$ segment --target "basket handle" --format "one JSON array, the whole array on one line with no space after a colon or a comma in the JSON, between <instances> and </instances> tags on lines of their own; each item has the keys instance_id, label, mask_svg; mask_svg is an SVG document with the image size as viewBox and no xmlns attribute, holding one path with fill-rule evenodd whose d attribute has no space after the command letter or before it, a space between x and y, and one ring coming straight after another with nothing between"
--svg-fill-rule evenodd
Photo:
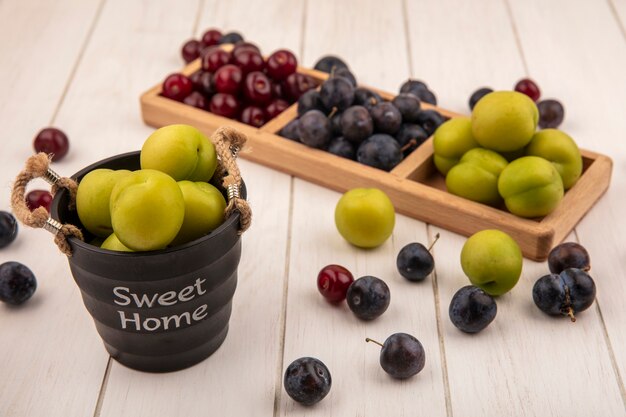
<instances>
[{"instance_id":1,"label":"basket handle","mask_svg":"<svg viewBox=\"0 0 626 417\"><path fill-rule=\"evenodd\" d=\"M216 153L222 163L218 164L215 175L222 180L222 186L226 189L228 201L225 211L225 217L228 218L235 211L240 212L240 221L239 234L241 234L249 228L251 224L252 211L247 201L240 197L240 191L242 180L239 168L236 162L236 158L239 151L248 138L242 133L231 127L225 126L217 129L212 136L212 140L216 149Z\"/></svg>"},{"instance_id":2,"label":"basket handle","mask_svg":"<svg viewBox=\"0 0 626 417\"><path fill-rule=\"evenodd\" d=\"M44 207L39 207L31 212L26 204L25 191L29 182L36 178L41 178L53 186L51 190L53 197L60 187L65 188L70 192L70 209L75 205L76 192L78 185L73 179L60 176L50 168L51 157L44 153L39 153L28 158L24 169L17 177L13 186L11 196L11 205L13 212L22 223L33 228L42 228L55 235L55 242L61 251L69 257L73 254L67 239L72 236L84 241L82 233L76 226L69 224L63 224L52 218Z\"/></svg>"}]
</instances>

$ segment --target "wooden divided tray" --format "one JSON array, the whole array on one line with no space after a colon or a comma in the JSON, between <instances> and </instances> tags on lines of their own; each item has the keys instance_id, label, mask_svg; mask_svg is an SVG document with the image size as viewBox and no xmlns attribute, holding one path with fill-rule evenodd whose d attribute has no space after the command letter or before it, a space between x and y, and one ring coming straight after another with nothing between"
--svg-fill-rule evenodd
<instances>
[{"instance_id":1,"label":"wooden divided tray","mask_svg":"<svg viewBox=\"0 0 626 417\"><path fill-rule=\"evenodd\" d=\"M260 128L255 128L161 96L161 82L141 96L141 109L144 122L150 126L161 127L169 124L182 123L193 125L209 135L223 125L233 126L249 136L246 148L240 153L241 157L337 191L343 192L356 187L376 187L388 194L398 212L422 221L468 236L480 230L491 228L497 228L511 235L519 244L525 257L539 261L545 260L552 247L561 242L608 188L611 176L612 162L607 156L581 149L583 160L583 174L575 186L568 190L559 206L548 216L538 219L526 219L515 216L507 211L471 201L446 192L444 177L434 168L432 137L414 151L389 173L277 136L280 129L297 116L297 103ZM321 83L329 75L325 73L300 67L297 71L310 75ZM449 118L462 115L423 103L423 108L432 108ZM201 67L197 59L181 71L188 76ZM386 100L391 100L395 95L372 88Z\"/></svg>"}]
</instances>

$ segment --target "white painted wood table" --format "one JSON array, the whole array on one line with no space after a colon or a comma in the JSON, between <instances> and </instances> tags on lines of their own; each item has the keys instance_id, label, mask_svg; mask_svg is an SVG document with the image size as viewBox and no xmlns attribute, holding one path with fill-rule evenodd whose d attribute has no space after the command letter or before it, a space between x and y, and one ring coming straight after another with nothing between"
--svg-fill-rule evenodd
<instances>
[{"instance_id":1,"label":"white painted wood table","mask_svg":"<svg viewBox=\"0 0 626 417\"><path fill-rule=\"evenodd\" d=\"M9 210L10 184L32 150L32 138L40 128L52 124L65 130L71 139L71 153L54 167L66 176L103 157L138 149L152 130L141 122L138 95L183 64L178 52L182 42L210 27L240 31L268 52L283 46L295 51L303 64L310 66L322 55L333 52L345 58L361 82L394 92L409 75L427 81L445 108L466 113L469 94L482 85L509 90L518 79L528 75L538 81L545 97L557 97L567 106L563 127L582 147L612 156L614 164L611 188L568 237L583 244L591 254L598 291L597 302L574 323L545 316L533 304L530 291L535 280L547 271L546 264L525 260L522 280L512 292L498 299L498 317L486 331L472 337L456 330L446 315L452 294L465 283L458 256L466 238L399 215L393 238L376 250L360 251L344 242L334 228L333 211L340 194L246 161L240 161L255 216L252 229L246 234L229 333L224 345L207 360L187 370L168 374L147 374L128 369L109 359L70 274L68 264L47 233L21 227L17 241L0 252L0 261L18 260L33 269L40 285L34 297L21 308L0 307L0 416L40 417L73 416L251 416L302 415L353 416L625 416L626 338L626 81L626 0L583 0L385 1L282 0L255 2L240 0L138 1L116 0L1 0L0 5L0 125L3 131L0 158L0 209ZM370 274L384 278L392 290L390 310L373 322L360 322L344 307L330 308L315 291L317 271L327 263L342 263L359 276ZM363 341L366 336L381 339L399 330L416 335L426 348L426 369L411 380L399 382L388 377L378 365L378 348ZM288 363L300 356L317 356L330 367L334 383L327 399L308 409L291 401L282 388L282 374ZM438 231L443 235L435 248L436 271L426 282L416 285L403 280L394 269L397 250L411 241L429 242Z\"/></svg>"}]
</instances>

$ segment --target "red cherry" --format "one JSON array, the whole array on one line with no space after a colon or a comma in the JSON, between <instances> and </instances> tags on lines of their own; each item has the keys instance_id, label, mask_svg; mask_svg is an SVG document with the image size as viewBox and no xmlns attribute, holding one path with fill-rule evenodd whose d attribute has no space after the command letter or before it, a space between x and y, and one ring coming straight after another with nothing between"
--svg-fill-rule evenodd
<instances>
[{"instance_id":1,"label":"red cherry","mask_svg":"<svg viewBox=\"0 0 626 417\"><path fill-rule=\"evenodd\" d=\"M317 279L317 286L319 291L328 301L335 302L339 302L345 299L349 287L354 280L353 276L349 270L339 265L332 264L324 267L319 273Z\"/></svg>"},{"instance_id":2,"label":"red cherry","mask_svg":"<svg viewBox=\"0 0 626 417\"><path fill-rule=\"evenodd\" d=\"M201 39L202 44L205 46L209 46L218 45L220 40L222 36L222 34L219 30L213 29L208 29L203 35Z\"/></svg>"},{"instance_id":3,"label":"red cherry","mask_svg":"<svg viewBox=\"0 0 626 417\"><path fill-rule=\"evenodd\" d=\"M297 72L291 74L287 77L283 83L283 92L286 97L294 101L298 100L301 95L305 92L311 89L316 87L316 83L314 79L306 75Z\"/></svg>"},{"instance_id":4,"label":"red cherry","mask_svg":"<svg viewBox=\"0 0 626 417\"><path fill-rule=\"evenodd\" d=\"M181 101L193 91L193 84L189 78L182 74L178 73L175 73L168 76L163 83L162 90L162 95L166 97L174 100Z\"/></svg>"},{"instance_id":5,"label":"red cherry","mask_svg":"<svg viewBox=\"0 0 626 417\"><path fill-rule=\"evenodd\" d=\"M223 66L228 64L231 59L231 54L217 47L213 47L203 52L202 60L202 70L210 72L214 72Z\"/></svg>"},{"instance_id":6,"label":"red cherry","mask_svg":"<svg viewBox=\"0 0 626 417\"><path fill-rule=\"evenodd\" d=\"M206 99L204 95L197 91L193 91L190 95L186 97L183 101L186 104L200 109L205 110L208 108L208 104Z\"/></svg>"},{"instance_id":7,"label":"red cherry","mask_svg":"<svg viewBox=\"0 0 626 417\"><path fill-rule=\"evenodd\" d=\"M244 123L256 127L261 127L265 122L265 116L264 112L261 108L254 106L248 106L242 111L240 120Z\"/></svg>"},{"instance_id":8,"label":"red cherry","mask_svg":"<svg viewBox=\"0 0 626 417\"><path fill-rule=\"evenodd\" d=\"M297 67L297 60L293 53L287 50L279 50L275 52L268 58L266 66L268 75L275 80L279 81L283 80L296 71Z\"/></svg>"},{"instance_id":9,"label":"red cherry","mask_svg":"<svg viewBox=\"0 0 626 417\"><path fill-rule=\"evenodd\" d=\"M50 213L50 207L53 199L51 194L47 191L43 190L33 190L28 192L26 196L26 204L30 211L32 211L39 207L44 207Z\"/></svg>"},{"instance_id":10,"label":"red cherry","mask_svg":"<svg viewBox=\"0 0 626 417\"><path fill-rule=\"evenodd\" d=\"M246 74L256 71L263 71L265 66L265 62L263 58L260 53L254 50L250 49L246 49L244 50L240 50L238 53L234 54L232 60L234 64L241 68L245 75Z\"/></svg>"},{"instance_id":11,"label":"red cherry","mask_svg":"<svg viewBox=\"0 0 626 417\"><path fill-rule=\"evenodd\" d=\"M249 42L238 42L235 46L232 51L233 56L244 50L253 50L259 53L260 54L261 52L258 46Z\"/></svg>"},{"instance_id":12,"label":"red cherry","mask_svg":"<svg viewBox=\"0 0 626 417\"><path fill-rule=\"evenodd\" d=\"M201 44L198 40L192 39L186 42L181 49L181 53L183 58L186 63L188 63L196 59L200 56Z\"/></svg>"},{"instance_id":13,"label":"red cherry","mask_svg":"<svg viewBox=\"0 0 626 417\"><path fill-rule=\"evenodd\" d=\"M197 84L194 84L194 88L199 92L208 97L212 95L216 92L214 83L213 74L209 72L201 71L201 74L197 78Z\"/></svg>"},{"instance_id":14,"label":"red cherry","mask_svg":"<svg viewBox=\"0 0 626 417\"><path fill-rule=\"evenodd\" d=\"M216 93L211 99L209 104L209 108L212 113L225 117L233 119L237 117L238 113L239 113L240 105L236 98L232 94Z\"/></svg>"},{"instance_id":15,"label":"red cherry","mask_svg":"<svg viewBox=\"0 0 626 417\"><path fill-rule=\"evenodd\" d=\"M36 152L42 152L52 155L52 161L57 161L63 158L67 153L69 149L69 141L65 133L58 129L54 128L44 128L36 136L34 140L34 148Z\"/></svg>"},{"instance_id":16,"label":"red cherry","mask_svg":"<svg viewBox=\"0 0 626 417\"><path fill-rule=\"evenodd\" d=\"M266 106L265 110L265 114L267 121L277 116L289 107L289 103L284 100L280 99L274 99Z\"/></svg>"},{"instance_id":17,"label":"red cherry","mask_svg":"<svg viewBox=\"0 0 626 417\"><path fill-rule=\"evenodd\" d=\"M202 70L198 70L190 75L188 78L191 80L193 87L194 91L197 91L202 92L203 87L202 86L201 80L202 76L206 72Z\"/></svg>"},{"instance_id":18,"label":"red cherry","mask_svg":"<svg viewBox=\"0 0 626 417\"><path fill-rule=\"evenodd\" d=\"M269 80L265 74L261 72L256 71L248 74L246 77L243 90L246 97L253 103L260 104L264 104L270 101L272 97L271 84Z\"/></svg>"},{"instance_id":19,"label":"red cherry","mask_svg":"<svg viewBox=\"0 0 626 417\"><path fill-rule=\"evenodd\" d=\"M214 81L216 92L232 94L236 95L240 91L243 80L243 73L240 68L232 64L228 64L218 69L215 74Z\"/></svg>"},{"instance_id":20,"label":"red cherry","mask_svg":"<svg viewBox=\"0 0 626 417\"><path fill-rule=\"evenodd\" d=\"M518 92L522 93L526 95L536 102L541 97L540 89L534 81L530 79L521 79L515 86L514 90Z\"/></svg>"}]
</instances>

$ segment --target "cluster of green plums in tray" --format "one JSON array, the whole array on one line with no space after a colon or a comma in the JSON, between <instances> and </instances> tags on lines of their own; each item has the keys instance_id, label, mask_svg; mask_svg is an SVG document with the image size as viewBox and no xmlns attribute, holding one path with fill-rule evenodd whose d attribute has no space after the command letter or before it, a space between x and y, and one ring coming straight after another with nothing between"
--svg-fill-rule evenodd
<instances>
[{"instance_id":1,"label":"cluster of green plums in tray","mask_svg":"<svg viewBox=\"0 0 626 417\"><path fill-rule=\"evenodd\" d=\"M477 102L472 112L471 118L463 117L448 120L437 129L433 138L434 154L434 163L438 171L445 176L446 187L449 192L467 199L496 207L505 206L508 211L520 217L533 218L546 216L558 206L566 190L573 186L581 176L583 165L580 151L575 141L563 131L556 129L545 129L537 131L539 113L535 102L524 94L514 91L496 91L486 95Z\"/></svg>"},{"instance_id":2,"label":"cluster of green plums in tray","mask_svg":"<svg viewBox=\"0 0 626 417\"><path fill-rule=\"evenodd\" d=\"M83 177L79 184L76 199L76 206L79 218L84 228L99 239L104 239L100 246L104 249L119 251L151 251L187 243L209 233L223 223L226 201L221 191L209 183L216 171L217 159L214 145L204 134L194 127L186 125L170 125L159 129L147 138L142 147L140 155L141 169L136 171L101 169L93 170Z\"/></svg>"}]
</instances>

